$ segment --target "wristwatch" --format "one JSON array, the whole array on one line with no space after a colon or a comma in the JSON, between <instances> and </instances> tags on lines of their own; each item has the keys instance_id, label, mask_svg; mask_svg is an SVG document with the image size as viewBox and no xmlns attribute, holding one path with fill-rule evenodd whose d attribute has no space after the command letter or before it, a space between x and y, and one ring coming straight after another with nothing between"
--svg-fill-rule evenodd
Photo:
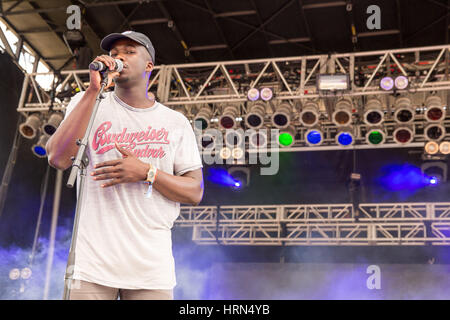
<instances>
[{"instance_id":1,"label":"wristwatch","mask_svg":"<svg viewBox=\"0 0 450 320\"><path fill-rule=\"evenodd\" d=\"M153 184L156 177L157 172L157 168L151 164L149 164L149 169L147 173L147 177L145 181L150 184Z\"/></svg>"}]
</instances>

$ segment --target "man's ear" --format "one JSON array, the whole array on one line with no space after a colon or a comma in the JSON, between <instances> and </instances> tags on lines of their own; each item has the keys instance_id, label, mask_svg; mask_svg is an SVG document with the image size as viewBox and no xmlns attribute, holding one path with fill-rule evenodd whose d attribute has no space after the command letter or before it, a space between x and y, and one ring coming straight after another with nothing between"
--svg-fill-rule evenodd
<instances>
[{"instance_id":1,"label":"man's ear","mask_svg":"<svg viewBox=\"0 0 450 320\"><path fill-rule=\"evenodd\" d=\"M149 61L148 60L146 67L146 72L151 72L153 70L154 66L153 62Z\"/></svg>"}]
</instances>

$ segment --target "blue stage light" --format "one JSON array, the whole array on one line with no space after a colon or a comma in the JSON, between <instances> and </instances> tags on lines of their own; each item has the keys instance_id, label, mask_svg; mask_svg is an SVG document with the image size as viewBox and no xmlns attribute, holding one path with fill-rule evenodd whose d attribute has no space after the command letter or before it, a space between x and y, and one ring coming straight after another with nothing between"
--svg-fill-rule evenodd
<instances>
[{"instance_id":1,"label":"blue stage light","mask_svg":"<svg viewBox=\"0 0 450 320\"><path fill-rule=\"evenodd\" d=\"M319 145L322 141L322 133L318 130L309 130L306 134L306 142L310 145Z\"/></svg>"},{"instance_id":2,"label":"blue stage light","mask_svg":"<svg viewBox=\"0 0 450 320\"><path fill-rule=\"evenodd\" d=\"M227 170L220 168L209 168L208 174L209 172L209 174L207 178L208 180L219 185L240 189L243 185L243 182L236 178L231 175Z\"/></svg>"},{"instance_id":3,"label":"blue stage light","mask_svg":"<svg viewBox=\"0 0 450 320\"><path fill-rule=\"evenodd\" d=\"M353 142L353 137L350 133L346 132L340 132L337 137L337 141L340 145L345 146L351 145Z\"/></svg>"}]
</instances>

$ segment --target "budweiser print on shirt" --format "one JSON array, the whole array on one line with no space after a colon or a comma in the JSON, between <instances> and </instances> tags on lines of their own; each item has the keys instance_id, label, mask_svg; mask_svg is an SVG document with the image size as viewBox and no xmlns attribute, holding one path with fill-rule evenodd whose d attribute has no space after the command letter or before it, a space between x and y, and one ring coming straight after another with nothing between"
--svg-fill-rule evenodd
<instances>
[{"instance_id":1,"label":"budweiser print on shirt","mask_svg":"<svg viewBox=\"0 0 450 320\"><path fill-rule=\"evenodd\" d=\"M121 133L110 132L112 124L111 121L104 121L96 130L92 142L92 149L98 154L103 154L115 148L115 142L117 141L120 146L134 153L137 157L146 158L157 158L161 159L165 156L165 152L161 146L157 147L153 147L153 145L169 144L168 136L169 132L164 128L157 129L150 126L145 130L134 132L128 132L128 128L124 128Z\"/></svg>"}]
</instances>

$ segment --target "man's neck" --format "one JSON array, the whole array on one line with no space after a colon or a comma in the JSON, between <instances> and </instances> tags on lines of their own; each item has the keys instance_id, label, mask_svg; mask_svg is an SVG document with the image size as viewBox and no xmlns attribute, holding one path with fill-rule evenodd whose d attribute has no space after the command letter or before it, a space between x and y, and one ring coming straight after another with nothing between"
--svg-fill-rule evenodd
<instances>
[{"instance_id":1,"label":"man's neck","mask_svg":"<svg viewBox=\"0 0 450 320\"><path fill-rule=\"evenodd\" d=\"M143 88L136 86L129 88L123 88L116 86L114 91L117 96L123 101L129 105L135 108L148 108L153 106L155 101L148 96L148 91Z\"/></svg>"}]
</instances>

